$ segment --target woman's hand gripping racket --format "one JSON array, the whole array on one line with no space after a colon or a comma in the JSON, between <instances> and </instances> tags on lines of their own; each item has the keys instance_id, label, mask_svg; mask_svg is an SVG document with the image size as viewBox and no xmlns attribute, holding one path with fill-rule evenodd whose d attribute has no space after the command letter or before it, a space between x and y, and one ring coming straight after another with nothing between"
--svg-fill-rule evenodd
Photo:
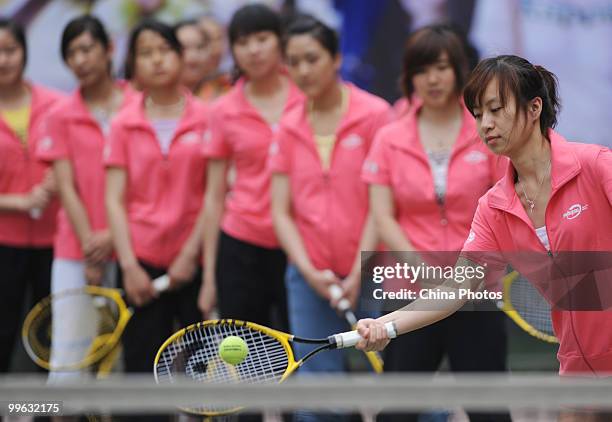
<instances>
[{"instance_id":1,"label":"woman's hand gripping racket","mask_svg":"<svg viewBox=\"0 0 612 422\"><path fill-rule=\"evenodd\" d=\"M329 292L332 299L339 300L337 306L337 310L341 312L348 323L353 330L356 328L357 321L358 321L350 306L349 300L343 297L343 291L341 287L333 283L329 288ZM368 361L376 373L382 373L384 363L382 358L378 352L371 351L367 352L364 352Z\"/></svg>"},{"instance_id":2,"label":"woman's hand gripping racket","mask_svg":"<svg viewBox=\"0 0 612 422\"><path fill-rule=\"evenodd\" d=\"M344 332L320 339L305 339L250 322L235 320L223 319L206 321L192 325L179 331L169 338L160 348L154 362L154 374L157 383L171 383L182 377L211 384L230 383L278 383L283 381L305 362L322 352L335 349L352 347L362 339L356 331ZM209 416L230 414L240 410L240 406L228 407L217 407L204 404L183 406L184 411L194 414ZM300 358L296 358L291 344L299 342L320 346ZM231 336L235 353L230 359L219 349L222 341ZM396 338L396 331L393 323L387 323L385 327L389 338Z\"/></svg>"},{"instance_id":3,"label":"woman's hand gripping racket","mask_svg":"<svg viewBox=\"0 0 612 422\"><path fill-rule=\"evenodd\" d=\"M110 372L117 356L119 340L132 315L132 311L125 303L122 290L93 286L87 286L82 288L66 290L47 297L38 302L27 315L22 330L22 340L26 351L32 360L41 367L54 371L70 371L83 369L98 365L97 375L101 377ZM169 288L169 277L165 275L153 280L153 286L159 293ZM54 321L62 320L62 324L54 324Z\"/></svg>"}]
</instances>

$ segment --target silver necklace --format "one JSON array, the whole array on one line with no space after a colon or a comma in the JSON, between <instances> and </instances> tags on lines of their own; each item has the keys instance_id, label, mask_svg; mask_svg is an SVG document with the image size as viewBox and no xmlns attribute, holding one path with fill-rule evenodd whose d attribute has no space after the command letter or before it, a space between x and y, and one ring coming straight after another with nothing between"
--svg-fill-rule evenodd
<instances>
[{"instance_id":1,"label":"silver necklace","mask_svg":"<svg viewBox=\"0 0 612 422\"><path fill-rule=\"evenodd\" d=\"M109 99L102 104L92 105L89 106L92 114L96 120L108 120L114 112L119 106L122 99L120 94L113 90L113 91Z\"/></svg>"},{"instance_id":2,"label":"silver necklace","mask_svg":"<svg viewBox=\"0 0 612 422\"><path fill-rule=\"evenodd\" d=\"M551 168L551 162L550 160L546 171L539 182L537 191L532 201L528 196L526 190L521 179L519 177L518 180L520 185L526 202L529 208L530 213L533 214L535 206L535 202L537 199L541 190L544 180L549 173Z\"/></svg>"}]
</instances>

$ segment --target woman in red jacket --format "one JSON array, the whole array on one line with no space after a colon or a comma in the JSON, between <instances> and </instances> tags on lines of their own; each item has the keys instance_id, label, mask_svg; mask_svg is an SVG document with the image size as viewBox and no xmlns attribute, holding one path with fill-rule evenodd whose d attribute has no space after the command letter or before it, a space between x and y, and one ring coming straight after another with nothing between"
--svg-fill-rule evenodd
<instances>
[{"instance_id":1,"label":"woman in red jacket","mask_svg":"<svg viewBox=\"0 0 612 422\"><path fill-rule=\"evenodd\" d=\"M240 8L233 16L228 29L232 53L242 76L228 93L219 98L211 108L210 135L206 141L204 153L209 158L206 195L206 223L204 235L206 266L199 304L202 311L207 315L217 301L220 316L247 320L281 329L287 329L287 314L284 281L286 259L273 229L270 207L270 172L266 166L268 150L281 118L302 101L303 96L283 70L281 43L281 17L263 4L251 4ZM234 182L228 185L228 169L234 170Z\"/></svg>"},{"instance_id":2,"label":"woman in red jacket","mask_svg":"<svg viewBox=\"0 0 612 422\"><path fill-rule=\"evenodd\" d=\"M535 284L544 294L546 285L562 290L562 299L571 298L574 293L564 288L585 275L599 284L599 295L586 296L587 302L552 302L558 291L547 297L554 306L552 314L553 327L560 343L558 354L560 373L565 376L609 376L612 372L612 314L609 310L612 296L606 288L612 275L609 265L612 248L612 152L606 147L568 142L554 131L559 105L555 75L517 56L500 56L484 60L476 67L466 87L464 96L466 105L475 117L480 138L491 151L511 159L505 177L481 198L456 268L467 269L487 266L488 272L495 272L509 263L519 272L528 273L542 266L547 278ZM424 301L417 300L403 309L374 320L359 321L358 328L365 340L358 347L367 349L381 349L389 342L381 327L385 322L394 321L399 333L411 332L445 318L462 306L465 301L457 298L426 305L430 312L411 312L423 308ZM588 413L598 421L610 420L608 415L595 415L591 412L567 411L562 414L563 421L584 421ZM462 285L475 291L482 283L482 279L472 277ZM439 289L446 291L456 291L456 281L449 277ZM602 252L606 261L604 266L585 258L601 260ZM593 254L579 254L574 251L587 251Z\"/></svg>"},{"instance_id":3,"label":"woman in red jacket","mask_svg":"<svg viewBox=\"0 0 612 422\"><path fill-rule=\"evenodd\" d=\"M55 237L51 289L55 295L62 290L80 288L88 284L114 287L116 268L112 255L113 248L112 241L107 225L104 203L105 177L103 161L103 151L109 132L111 118L134 98L135 92L125 83L115 81L112 75L112 45L103 24L95 17L84 15L74 19L67 24L62 34L61 49L63 59L79 82L79 88L68 98L60 103L50 115L47 126L48 138L37 150L38 157L53 164L62 206L58 216L58 229ZM53 311L53 332L67 335L70 331L76 310L69 305ZM51 364L58 367L68 357L53 342ZM52 377L72 376L53 373Z\"/></svg>"},{"instance_id":4,"label":"woman in red jacket","mask_svg":"<svg viewBox=\"0 0 612 422\"><path fill-rule=\"evenodd\" d=\"M38 144L46 141L45 121L49 111L60 97L57 93L24 80L27 51L24 30L14 21L1 19L0 24L0 244L0 268L2 272L0 279L0 372L7 372L21 316L27 289L32 290L32 300L36 301L49 294L53 239L58 203L54 198L55 184L50 167L36 160L35 153Z\"/></svg>"},{"instance_id":5,"label":"woman in red jacket","mask_svg":"<svg viewBox=\"0 0 612 422\"><path fill-rule=\"evenodd\" d=\"M152 363L159 347L174 330L175 318L182 326L201 320L201 314L197 309L197 298L200 285L201 237L204 222L202 209L205 183L206 161L201 152L207 117L207 108L183 88L180 80L182 69L181 46L172 28L158 21L145 21L135 28L130 39L130 66L144 93L129 104L113 120L105 154L106 176L106 205L109 225L121 270L120 278L130 303L136 308L122 338L124 348L125 368L127 372L150 372ZM170 277L170 291L158 295L151 281L165 273Z\"/></svg>"}]
</instances>

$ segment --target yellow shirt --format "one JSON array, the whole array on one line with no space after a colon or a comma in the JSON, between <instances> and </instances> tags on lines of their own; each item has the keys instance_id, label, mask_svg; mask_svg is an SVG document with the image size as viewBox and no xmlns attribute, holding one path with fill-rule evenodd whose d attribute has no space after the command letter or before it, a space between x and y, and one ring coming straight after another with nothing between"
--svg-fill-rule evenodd
<instances>
[{"instance_id":1,"label":"yellow shirt","mask_svg":"<svg viewBox=\"0 0 612 422\"><path fill-rule=\"evenodd\" d=\"M335 133L330 135L314 135L316 145L318 150L322 165L324 169L329 169L330 166L331 156L336 139Z\"/></svg>"},{"instance_id":2,"label":"yellow shirt","mask_svg":"<svg viewBox=\"0 0 612 422\"><path fill-rule=\"evenodd\" d=\"M30 116L30 105L27 104L19 108L11 110L2 110L0 113L3 119L6 123L15 133L20 140L22 144L27 145L27 138Z\"/></svg>"},{"instance_id":3,"label":"yellow shirt","mask_svg":"<svg viewBox=\"0 0 612 422\"><path fill-rule=\"evenodd\" d=\"M335 142L336 142L336 134L326 135L319 135L315 134L314 136L315 142L320 158L323 168L327 170L330 166L331 162L331 157ZM348 98L349 94L347 86L342 86L342 102L341 109L343 114L345 113L348 107Z\"/></svg>"}]
</instances>

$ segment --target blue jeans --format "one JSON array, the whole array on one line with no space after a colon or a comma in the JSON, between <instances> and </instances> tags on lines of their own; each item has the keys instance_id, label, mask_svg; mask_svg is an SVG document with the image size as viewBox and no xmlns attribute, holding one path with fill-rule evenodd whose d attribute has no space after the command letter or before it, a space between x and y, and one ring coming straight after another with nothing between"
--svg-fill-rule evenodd
<instances>
[{"instance_id":1,"label":"blue jeans","mask_svg":"<svg viewBox=\"0 0 612 422\"><path fill-rule=\"evenodd\" d=\"M332 334L349 330L348 324L331 307L327 301L319 296L311 287L294 265L289 265L285 277L289 315L290 332L298 337L313 338L325 338ZM343 372L347 369L345 363L346 353L342 350L334 350L321 353L304 364L299 370L299 375L336 372ZM317 346L299 343L294 343L294 349L298 359L302 357Z\"/></svg>"},{"instance_id":2,"label":"blue jeans","mask_svg":"<svg viewBox=\"0 0 612 422\"><path fill-rule=\"evenodd\" d=\"M294 265L288 265L285 279L286 285L289 316L290 332L298 337L313 338L325 338L332 334L350 330L348 323L333 310L327 301L319 296L311 287ZM346 368L346 352L342 350L334 350L320 353L304 364L298 371L299 376L312 376L337 372L344 372ZM344 413L335 413L331 410L327 413L315 413L304 411L297 411L294 415L294 421L305 422L344 422L349 420L349 415ZM297 360L317 346L295 343L293 345Z\"/></svg>"}]
</instances>

